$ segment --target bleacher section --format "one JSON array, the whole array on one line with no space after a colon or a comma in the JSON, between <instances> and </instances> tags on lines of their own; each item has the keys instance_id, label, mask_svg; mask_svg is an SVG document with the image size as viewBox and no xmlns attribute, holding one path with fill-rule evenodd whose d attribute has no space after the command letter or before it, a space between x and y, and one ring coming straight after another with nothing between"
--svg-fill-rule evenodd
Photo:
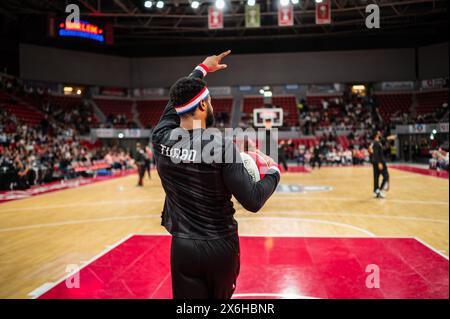
<instances>
[{"instance_id":1,"label":"bleacher section","mask_svg":"<svg viewBox=\"0 0 450 319\"><path fill-rule=\"evenodd\" d=\"M233 99L232 97L228 97L216 98L213 97L211 102L213 107L216 119L216 124L221 127L224 127L229 126L231 117L233 103Z\"/></svg>"},{"instance_id":2,"label":"bleacher section","mask_svg":"<svg viewBox=\"0 0 450 319\"><path fill-rule=\"evenodd\" d=\"M421 92L417 93L417 104L416 111L418 115L423 115L433 113L437 108L441 107L443 103L448 103L448 90L440 90L438 91Z\"/></svg>"},{"instance_id":3,"label":"bleacher section","mask_svg":"<svg viewBox=\"0 0 450 319\"><path fill-rule=\"evenodd\" d=\"M227 98L212 98L212 103L214 111L215 112L226 112L231 115L233 100L232 96Z\"/></svg>"},{"instance_id":4,"label":"bleacher section","mask_svg":"<svg viewBox=\"0 0 450 319\"><path fill-rule=\"evenodd\" d=\"M81 96L77 95L58 95L48 94L43 96L35 95L28 95L21 98L29 105L34 107L39 110L44 105L48 103L55 108L55 111L61 110L69 112L77 108L82 104L82 100ZM91 119L90 127L95 127L99 125L99 121L93 113Z\"/></svg>"},{"instance_id":5,"label":"bleacher section","mask_svg":"<svg viewBox=\"0 0 450 319\"><path fill-rule=\"evenodd\" d=\"M263 97L245 97L243 101L243 112L252 117L253 111L256 108L260 108L264 107L264 101Z\"/></svg>"},{"instance_id":6,"label":"bleacher section","mask_svg":"<svg viewBox=\"0 0 450 319\"><path fill-rule=\"evenodd\" d=\"M306 100L308 107L312 110L320 110L322 107L322 101L330 101L334 99L339 98L343 96L342 93L332 93L328 94L322 93L308 93L307 96Z\"/></svg>"},{"instance_id":7,"label":"bleacher section","mask_svg":"<svg viewBox=\"0 0 450 319\"><path fill-rule=\"evenodd\" d=\"M23 122L33 125L39 124L43 118L43 114L36 109L30 106L22 104L18 104L9 94L1 90L0 93L0 107L8 111L9 113L14 115Z\"/></svg>"},{"instance_id":8,"label":"bleacher section","mask_svg":"<svg viewBox=\"0 0 450 319\"><path fill-rule=\"evenodd\" d=\"M384 121L389 121L390 117L394 114L410 113L412 102L412 93L398 92L377 92L374 94L376 97L378 102L379 112Z\"/></svg>"},{"instance_id":9,"label":"bleacher section","mask_svg":"<svg viewBox=\"0 0 450 319\"><path fill-rule=\"evenodd\" d=\"M279 107L283 109L283 116L284 126L299 126L298 112L297 105L296 97L294 96L282 96L278 97L273 97L272 99L272 103L275 107Z\"/></svg>"},{"instance_id":10,"label":"bleacher section","mask_svg":"<svg viewBox=\"0 0 450 319\"><path fill-rule=\"evenodd\" d=\"M347 149L349 147L350 143L350 142L347 136L345 135L340 135L336 137L337 139L337 143L341 145L344 149Z\"/></svg>"},{"instance_id":11,"label":"bleacher section","mask_svg":"<svg viewBox=\"0 0 450 319\"><path fill-rule=\"evenodd\" d=\"M319 144L319 138L317 137L314 137L310 138L298 138L290 139L289 142L290 142L295 146L293 147L297 148L300 146L298 145L303 145L307 148L309 148L314 147L314 146ZM286 143L289 140L285 140Z\"/></svg>"},{"instance_id":12,"label":"bleacher section","mask_svg":"<svg viewBox=\"0 0 450 319\"><path fill-rule=\"evenodd\" d=\"M139 119L141 123L144 127L148 127L149 125L153 127L156 125L160 118L164 109L167 104L167 98L162 100L142 100L136 101L136 107L139 114Z\"/></svg>"},{"instance_id":13,"label":"bleacher section","mask_svg":"<svg viewBox=\"0 0 450 319\"><path fill-rule=\"evenodd\" d=\"M11 98L10 98L9 94L8 94L2 90L0 90L0 104L3 104L11 102Z\"/></svg>"},{"instance_id":14,"label":"bleacher section","mask_svg":"<svg viewBox=\"0 0 450 319\"><path fill-rule=\"evenodd\" d=\"M272 99L272 105L276 107L282 108L284 112L283 116L284 122L284 126L299 126L298 114L296 96L273 96ZM256 108L264 108L264 97L245 97L243 101L243 118L251 118L253 115L253 110Z\"/></svg>"},{"instance_id":15,"label":"bleacher section","mask_svg":"<svg viewBox=\"0 0 450 319\"><path fill-rule=\"evenodd\" d=\"M82 102L81 97L74 95L49 95L48 98L49 102L52 103L65 110L71 110L79 106Z\"/></svg>"},{"instance_id":16,"label":"bleacher section","mask_svg":"<svg viewBox=\"0 0 450 319\"><path fill-rule=\"evenodd\" d=\"M116 99L98 98L94 98L94 101L106 117L111 114L115 117L119 115L124 115L128 122L133 120L133 115L132 111L133 101L130 99Z\"/></svg>"},{"instance_id":17,"label":"bleacher section","mask_svg":"<svg viewBox=\"0 0 450 319\"><path fill-rule=\"evenodd\" d=\"M136 108L139 115L139 119L141 123L145 128L149 126L154 127L158 122L167 103L167 99L160 99L158 100L140 100L136 101ZM212 101L213 108L215 113L221 112L225 112L231 115L233 100L230 96L229 98L213 98Z\"/></svg>"},{"instance_id":18,"label":"bleacher section","mask_svg":"<svg viewBox=\"0 0 450 319\"><path fill-rule=\"evenodd\" d=\"M416 110L417 115L424 115L432 113L444 103L448 101L448 89L412 92L375 92L374 95L378 105L381 117L388 122L394 115L411 114L411 109L415 95L417 103ZM34 95L17 96L10 94L4 90L0 90L0 106L25 122L33 124L38 124L44 116L39 107L48 102L53 105L64 110L71 110L79 106L82 102L82 98L76 95L72 96L64 95L46 95L42 96ZM155 126L158 121L167 102L167 97L155 100L134 100L130 98L113 98L97 97L93 99L106 118L110 113L114 116L124 115L127 121L132 121L134 116L133 111L133 104L135 103L138 117L143 127ZM334 103L334 99L343 97L341 93L307 93L306 101L310 111L320 112L320 125L327 125L328 119L335 118L342 115L342 107ZM272 105L283 108L284 112L284 127L299 126L297 103L296 96L273 96ZM264 107L264 98L260 96L248 96L243 98L242 120L251 123L254 109ZM233 106L233 97L222 97L213 99L212 104L216 113L227 113L230 119ZM323 111L322 102L325 100L329 102L327 112ZM99 120L93 115L93 127L99 126ZM119 127L126 125L115 125Z\"/></svg>"},{"instance_id":19,"label":"bleacher section","mask_svg":"<svg viewBox=\"0 0 450 319\"><path fill-rule=\"evenodd\" d=\"M26 105L16 104L0 104L0 108L1 107L5 109L10 113L13 114L19 119L23 122L33 125L36 125L40 123L40 122L43 118L44 117L42 113L31 107Z\"/></svg>"}]
</instances>

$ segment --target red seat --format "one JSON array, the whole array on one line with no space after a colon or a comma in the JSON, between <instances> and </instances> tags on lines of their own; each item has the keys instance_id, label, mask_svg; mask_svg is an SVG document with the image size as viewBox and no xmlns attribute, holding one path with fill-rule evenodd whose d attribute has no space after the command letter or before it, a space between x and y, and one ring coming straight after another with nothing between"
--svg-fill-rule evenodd
<instances>
[{"instance_id":1,"label":"red seat","mask_svg":"<svg viewBox=\"0 0 450 319\"><path fill-rule=\"evenodd\" d=\"M438 90L440 91L422 92L417 93L417 104L418 104L416 108L417 114L422 115L433 113L437 108L441 107L443 103L448 103L448 90Z\"/></svg>"}]
</instances>

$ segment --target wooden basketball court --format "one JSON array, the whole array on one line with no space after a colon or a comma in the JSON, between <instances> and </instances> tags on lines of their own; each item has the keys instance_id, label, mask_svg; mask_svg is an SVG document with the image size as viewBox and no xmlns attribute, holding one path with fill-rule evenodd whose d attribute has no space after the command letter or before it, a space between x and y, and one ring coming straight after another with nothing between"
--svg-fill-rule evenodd
<instances>
[{"instance_id":1,"label":"wooden basketball court","mask_svg":"<svg viewBox=\"0 0 450 319\"><path fill-rule=\"evenodd\" d=\"M131 234L164 235L167 231L159 224L164 195L158 176L154 171L151 181L147 179L143 188L135 188L136 176L132 175L0 204L0 298L25 298L36 297L53 283L68 275L68 265L83 266ZM285 173L282 177L280 191L273 196L258 214L246 212L238 203L236 217L239 223L240 236L269 237L389 237L416 238L437 254L449 256L449 180L391 169L391 189L387 199L373 199L372 194L372 171L370 167L351 167L347 168L324 168L308 173ZM448 264L447 260L447 282L448 286Z\"/></svg>"}]
</instances>

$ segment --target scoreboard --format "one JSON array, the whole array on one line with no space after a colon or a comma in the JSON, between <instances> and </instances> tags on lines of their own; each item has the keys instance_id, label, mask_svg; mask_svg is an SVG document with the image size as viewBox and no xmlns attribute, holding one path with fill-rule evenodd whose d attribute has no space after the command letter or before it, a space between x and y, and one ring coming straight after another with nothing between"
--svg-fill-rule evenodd
<instances>
[{"instance_id":1,"label":"scoreboard","mask_svg":"<svg viewBox=\"0 0 450 319\"><path fill-rule=\"evenodd\" d=\"M105 42L104 31L103 29L96 25L89 23L85 21L81 21L75 22L70 23L64 22L60 23L58 33L59 37L75 37L84 38L100 42Z\"/></svg>"}]
</instances>

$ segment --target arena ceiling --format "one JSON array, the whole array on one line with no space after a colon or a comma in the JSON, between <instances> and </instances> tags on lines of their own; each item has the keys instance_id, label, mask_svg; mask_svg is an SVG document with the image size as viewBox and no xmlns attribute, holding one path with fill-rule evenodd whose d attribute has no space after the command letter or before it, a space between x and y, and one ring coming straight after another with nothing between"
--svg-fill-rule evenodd
<instances>
[{"instance_id":1,"label":"arena ceiling","mask_svg":"<svg viewBox=\"0 0 450 319\"><path fill-rule=\"evenodd\" d=\"M130 56L184 55L201 54L222 49L231 48L238 53L308 51L400 47L413 47L436 42L448 41L448 0L331 0L332 11L332 23L328 25L315 25L315 0L301 0L294 7L294 27L279 27L277 21L278 0L256 0L261 9L261 27L256 29L245 28L245 8L246 0L226 0L226 8L223 12L224 18L224 28L220 30L208 30L208 5L214 5L215 0L200 1L201 5L198 9L192 9L190 0L165 0L163 9L157 9L154 4L151 9L145 8L143 0L79 0L69 1L47 0L1 0L0 5L1 33L3 38L24 42L95 51L101 51ZM111 47L102 46L74 41L62 41L47 38L46 33L48 17L65 18L65 6L71 2L79 5L82 17L88 21L111 22L114 27L115 44ZM365 27L366 5L374 3L380 7L381 23L380 29L369 29Z\"/></svg>"}]
</instances>

